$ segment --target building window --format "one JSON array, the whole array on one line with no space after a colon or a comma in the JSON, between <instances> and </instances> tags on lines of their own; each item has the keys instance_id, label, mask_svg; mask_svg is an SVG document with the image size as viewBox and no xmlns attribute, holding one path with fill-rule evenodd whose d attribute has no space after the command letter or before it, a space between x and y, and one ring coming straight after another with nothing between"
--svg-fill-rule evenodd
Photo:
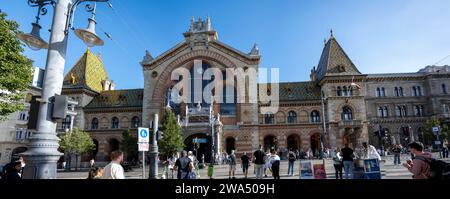
<instances>
[{"instance_id":1,"label":"building window","mask_svg":"<svg viewBox=\"0 0 450 199\"><path fill-rule=\"evenodd\" d=\"M385 88L383 87L379 88L381 87L377 87L376 94L377 97L385 97Z\"/></svg>"},{"instance_id":2,"label":"building window","mask_svg":"<svg viewBox=\"0 0 450 199\"><path fill-rule=\"evenodd\" d=\"M395 87L394 90L394 94L396 97L400 97L404 96L403 93L403 88L401 87Z\"/></svg>"},{"instance_id":3,"label":"building window","mask_svg":"<svg viewBox=\"0 0 450 199\"><path fill-rule=\"evenodd\" d=\"M420 105L416 106L415 107L415 116L421 117L424 116L424 106L422 105L418 106Z\"/></svg>"},{"instance_id":4,"label":"building window","mask_svg":"<svg viewBox=\"0 0 450 199\"><path fill-rule=\"evenodd\" d=\"M318 111L312 111L311 114L311 120L313 123L317 123L320 122L320 116Z\"/></svg>"},{"instance_id":5,"label":"building window","mask_svg":"<svg viewBox=\"0 0 450 199\"><path fill-rule=\"evenodd\" d=\"M21 140L22 138L22 131L16 131L16 140Z\"/></svg>"},{"instance_id":6,"label":"building window","mask_svg":"<svg viewBox=\"0 0 450 199\"><path fill-rule=\"evenodd\" d=\"M294 111L290 111L289 113L288 111L288 116L287 120L288 118L288 123L297 123L297 115Z\"/></svg>"},{"instance_id":7,"label":"building window","mask_svg":"<svg viewBox=\"0 0 450 199\"><path fill-rule=\"evenodd\" d=\"M413 92L413 96L422 96L422 91L420 86L413 86L412 88Z\"/></svg>"},{"instance_id":8,"label":"building window","mask_svg":"<svg viewBox=\"0 0 450 199\"><path fill-rule=\"evenodd\" d=\"M449 114L450 113L450 109L448 105L446 104L442 104L443 109L443 113L445 114Z\"/></svg>"},{"instance_id":9,"label":"building window","mask_svg":"<svg viewBox=\"0 0 450 199\"><path fill-rule=\"evenodd\" d=\"M346 86L343 86L343 90L342 95L344 96L348 96L348 91Z\"/></svg>"},{"instance_id":10,"label":"building window","mask_svg":"<svg viewBox=\"0 0 450 199\"><path fill-rule=\"evenodd\" d=\"M447 91L446 84L442 84L441 86L442 92L443 94L447 94Z\"/></svg>"},{"instance_id":11,"label":"building window","mask_svg":"<svg viewBox=\"0 0 450 199\"><path fill-rule=\"evenodd\" d=\"M132 127L134 128L138 128L140 124L140 120L139 117L136 116L132 118Z\"/></svg>"},{"instance_id":12,"label":"building window","mask_svg":"<svg viewBox=\"0 0 450 199\"><path fill-rule=\"evenodd\" d=\"M396 116L399 117L406 117L407 115L407 111L406 106L397 106L396 109Z\"/></svg>"},{"instance_id":13,"label":"building window","mask_svg":"<svg viewBox=\"0 0 450 199\"><path fill-rule=\"evenodd\" d=\"M338 86L337 89L337 96L342 96L342 91L340 86Z\"/></svg>"},{"instance_id":14,"label":"building window","mask_svg":"<svg viewBox=\"0 0 450 199\"><path fill-rule=\"evenodd\" d=\"M99 122L97 118L93 118L91 122L91 129L98 129L98 126Z\"/></svg>"},{"instance_id":15,"label":"building window","mask_svg":"<svg viewBox=\"0 0 450 199\"><path fill-rule=\"evenodd\" d=\"M273 124L274 122L274 115L272 113L268 113L264 115L264 118L265 124Z\"/></svg>"},{"instance_id":16,"label":"building window","mask_svg":"<svg viewBox=\"0 0 450 199\"><path fill-rule=\"evenodd\" d=\"M69 129L71 125L71 116L69 115L68 114L64 120L63 119L62 125L62 129Z\"/></svg>"},{"instance_id":17,"label":"building window","mask_svg":"<svg viewBox=\"0 0 450 199\"><path fill-rule=\"evenodd\" d=\"M119 128L119 119L117 117L113 117L112 120L111 124L111 128L115 129Z\"/></svg>"},{"instance_id":18,"label":"building window","mask_svg":"<svg viewBox=\"0 0 450 199\"><path fill-rule=\"evenodd\" d=\"M343 106L342 113L342 117L341 115L342 120L347 121L353 120L352 114L352 110L347 106L345 106L344 108Z\"/></svg>"},{"instance_id":19,"label":"building window","mask_svg":"<svg viewBox=\"0 0 450 199\"><path fill-rule=\"evenodd\" d=\"M382 118L386 118L389 117L388 108L387 106L382 106L384 107L379 107L378 110L378 116Z\"/></svg>"}]
</instances>

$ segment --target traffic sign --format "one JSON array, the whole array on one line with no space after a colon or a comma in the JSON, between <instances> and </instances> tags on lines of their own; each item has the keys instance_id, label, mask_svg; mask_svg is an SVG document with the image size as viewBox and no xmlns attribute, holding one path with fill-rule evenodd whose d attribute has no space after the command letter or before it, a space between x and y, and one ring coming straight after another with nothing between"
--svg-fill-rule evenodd
<instances>
[{"instance_id":1,"label":"traffic sign","mask_svg":"<svg viewBox=\"0 0 450 199\"><path fill-rule=\"evenodd\" d=\"M432 127L432 132L437 133L438 133L440 129L439 130L439 126L436 126Z\"/></svg>"},{"instance_id":2,"label":"traffic sign","mask_svg":"<svg viewBox=\"0 0 450 199\"><path fill-rule=\"evenodd\" d=\"M141 143L149 143L149 128L147 128L139 127L138 130L138 142Z\"/></svg>"},{"instance_id":3,"label":"traffic sign","mask_svg":"<svg viewBox=\"0 0 450 199\"><path fill-rule=\"evenodd\" d=\"M147 143L138 143L138 151L144 151L142 152L146 151L149 151L149 144Z\"/></svg>"}]
</instances>

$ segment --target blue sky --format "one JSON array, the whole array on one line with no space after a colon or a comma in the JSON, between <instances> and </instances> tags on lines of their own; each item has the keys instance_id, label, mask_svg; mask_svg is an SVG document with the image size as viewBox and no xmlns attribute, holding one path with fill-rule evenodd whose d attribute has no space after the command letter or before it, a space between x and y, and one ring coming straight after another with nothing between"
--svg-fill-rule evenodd
<instances>
[{"instance_id":1,"label":"blue sky","mask_svg":"<svg viewBox=\"0 0 450 199\"><path fill-rule=\"evenodd\" d=\"M280 81L307 81L312 67L317 65L322 51L324 38L328 38L331 27L338 41L362 73L414 72L427 65L433 64L450 54L450 1L446 0L334 0L172 0L111 0L115 12L105 4L98 4L97 19L97 33L105 40L105 46L92 48L93 52L101 51L104 63L111 79L115 81L118 89L135 88L143 88L143 76L140 62L147 48L154 58L183 40L182 33L188 30L191 17L211 17L213 28L218 31L220 40L244 52L249 52L254 42L258 43L262 57L261 67L280 67ZM0 0L0 9L8 14L8 18L19 22L21 31L29 32L36 13L35 9L28 6L26 0ZM73 65L87 48L71 31L68 47L66 71ZM27 49L24 54L35 61L36 66L45 68L46 51L34 51ZM86 28L88 14L82 9L78 9L75 19L75 28ZM52 9L41 19L43 28L42 37L48 40ZM112 35L114 42L105 37L104 31ZM450 64L450 58L440 63L440 65Z\"/></svg>"}]
</instances>

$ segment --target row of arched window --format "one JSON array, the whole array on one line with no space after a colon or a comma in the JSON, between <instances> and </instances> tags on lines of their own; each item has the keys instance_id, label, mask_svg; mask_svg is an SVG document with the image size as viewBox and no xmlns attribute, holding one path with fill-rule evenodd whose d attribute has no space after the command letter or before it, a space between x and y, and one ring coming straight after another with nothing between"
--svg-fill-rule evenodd
<instances>
[{"instance_id":1,"label":"row of arched window","mask_svg":"<svg viewBox=\"0 0 450 199\"><path fill-rule=\"evenodd\" d=\"M339 85L336 90L337 90L337 96L353 96L353 90L351 86L343 86L342 89Z\"/></svg>"},{"instance_id":2,"label":"row of arched window","mask_svg":"<svg viewBox=\"0 0 450 199\"><path fill-rule=\"evenodd\" d=\"M410 95L415 96L423 96L422 89L420 86L413 86L411 92L412 94ZM404 91L402 87L394 87L394 96L397 97L401 97L405 96ZM384 87L377 87L376 90L376 97L386 97L386 91ZM445 84L442 84L442 93L446 94L446 88Z\"/></svg>"},{"instance_id":3,"label":"row of arched window","mask_svg":"<svg viewBox=\"0 0 450 199\"><path fill-rule=\"evenodd\" d=\"M289 111L288 114L287 119L287 123L293 124L298 122L297 117L297 113L294 111ZM274 114L272 113L266 113L268 114L264 114L264 123L267 124L273 124L275 123L274 118ZM320 122L320 115L318 111L312 111L310 115L311 121L311 122L316 123Z\"/></svg>"},{"instance_id":4,"label":"row of arched window","mask_svg":"<svg viewBox=\"0 0 450 199\"><path fill-rule=\"evenodd\" d=\"M110 125L111 129L118 129L119 127L119 123L120 123L118 118L117 117L113 117L111 120L111 124ZM134 116L131 121L131 128L138 128L140 125L140 121L139 117L135 116ZM94 130L99 128L99 122L98 118L94 117L91 121L91 129L93 129Z\"/></svg>"}]
</instances>

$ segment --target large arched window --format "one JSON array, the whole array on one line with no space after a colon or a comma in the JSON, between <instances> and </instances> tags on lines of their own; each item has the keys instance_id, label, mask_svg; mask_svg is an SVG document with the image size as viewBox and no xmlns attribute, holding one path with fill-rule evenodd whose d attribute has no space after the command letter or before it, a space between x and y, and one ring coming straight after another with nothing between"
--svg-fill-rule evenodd
<instances>
[{"instance_id":1,"label":"large arched window","mask_svg":"<svg viewBox=\"0 0 450 199\"><path fill-rule=\"evenodd\" d=\"M320 122L320 116L318 111L312 111L311 114L311 120L313 123L317 123Z\"/></svg>"},{"instance_id":2,"label":"large arched window","mask_svg":"<svg viewBox=\"0 0 450 199\"><path fill-rule=\"evenodd\" d=\"M442 84L441 87L442 92L443 94L447 94L447 89L446 84Z\"/></svg>"},{"instance_id":3,"label":"large arched window","mask_svg":"<svg viewBox=\"0 0 450 199\"><path fill-rule=\"evenodd\" d=\"M264 123L267 124L273 124L274 122L274 114L272 113L268 113L264 114Z\"/></svg>"},{"instance_id":4,"label":"large arched window","mask_svg":"<svg viewBox=\"0 0 450 199\"><path fill-rule=\"evenodd\" d=\"M91 122L91 129L98 129L98 126L99 122L97 118L93 118Z\"/></svg>"},{"instance_id":5,"label":"large arched window","mask_svg":"<svg viewBox=\"0 0 450 199\"><path fill-rule=\"evenodd\" d=\"M292 111L290 111L289 113L288 111L288 116L287 120L288 118L288 123L297 123L297 116L296 112Z\"/></svg>"},{"instance_id":6,"label":"large arched window","mask_svg":"<svg viewBox=\"0 0 450 199\"><path fill-rule=\"evenodd\" d=\"M117 117L113 117L111 121L111 128L115 129L119 128L119 119Z\"/></svg>"},{"instance_id":7,"label":"large arched window","mask_svg":"<svg viewBox=\"0 0 450 199\"><path fill-rule=\"evenodd\" d=\"M343 95L344 96L348 96L348 91L346 86L343 86L342 96Z\"/></svg>"},{"instance_id":8,"label":"large arched window","mask_svg":"<svg viewBox=\"0 0 450 199\"><path fill-rule=\"evenodd\" d=\"M347 106L346 106L342 108L342 120L347 121L353 120L353 117L351 108Z\"/></svg>"},{"instance_id":9,"label":"large arched window","mask_svg":"<svg viewBox=\"0 0 450 199\"><path fill-rule=\"evenodd\" d=\"M135 116L132 118L131 124L132 128L138 128L140 124L140 120L139 117Z\"/></svg>"}]
</instances>

